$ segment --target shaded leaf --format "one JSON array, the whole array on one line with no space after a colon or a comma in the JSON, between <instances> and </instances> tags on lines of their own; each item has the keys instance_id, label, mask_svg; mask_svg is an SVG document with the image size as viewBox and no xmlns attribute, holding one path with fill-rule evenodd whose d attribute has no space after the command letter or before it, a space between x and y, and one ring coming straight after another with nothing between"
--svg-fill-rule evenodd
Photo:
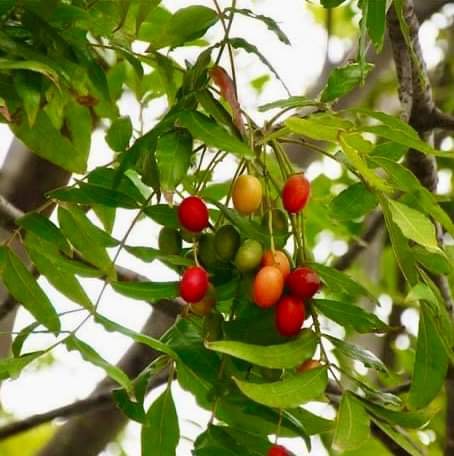
<instances>
[{"instance_id":1,"label":"shaded leaf","mask_svg":"<svg viewBox=\"0 0 454 456\"><path fill-rule=\"evenodd\" d=\"M122 152L126 150L129 144L132 134L132 124L129 116L127 117L121 117L113 121L106 134L106 140L107 144L111 147L111 149L117 152Z\"/></svg>"}]
</instances>

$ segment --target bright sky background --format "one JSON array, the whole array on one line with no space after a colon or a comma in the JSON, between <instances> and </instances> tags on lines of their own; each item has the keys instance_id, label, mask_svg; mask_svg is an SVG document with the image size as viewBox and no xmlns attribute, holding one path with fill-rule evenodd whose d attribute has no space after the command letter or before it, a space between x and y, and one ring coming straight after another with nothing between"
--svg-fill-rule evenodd
<instances>
[{"instance_id":1,"label":"bright sky background","mask_svg":"<svg viewBox=\"0 0 454 456\"><path fill-rule=\"evenodd\" d=\"M285 81L293 95L301 95L316 79L323 65L327 39L325 29L315 22L303 0L238 0L239 7L251 8L256 12L270 16L277 20L288 35L293 46L284 46L261 24L242 17L235 20L232 35L241 36L256 44L272 63ZM56 361L50 367L37 370L32 367L28 369L16 380L5 382L2 386L2 400L4 408L19 419L66 404L85 397L104 376L104 372L83 361L78 354L66 352L65 348L59 347L53 353ZM250 86L250 81L268 71L254 56L239 52L236 59L241 105L259 121L265 118L256 111L258 105L286 96L279 81L271 80L260 95ZM138 331L149 316L150 308L148 304L123 297L106 288L100 307L101 313ZM183 438L178 450L178 456L189 456L193 440L201 430L192 421L205 425L209 417L208 413L199 409L190 395L185 393L174 383L173 392L175 396ZM87 323L79 333L79 337L95 347L109 362L116 363L132 341L123 336L108 333L92 323ZM126 253L121 253L118 263L136 271L155 281L176 280L176 275L160 263L146 264ZM443 26L445 18L438 14L431 23L425 24L421 31L424 53L431 67L441 59L441 50L434 45L437 34L437 26ZM128 245L143 245L156 247L159 227L147 219L137 224L128 241ZM110 152L104 141L104 132L97 130L93 136L89 169L110 161ZM323 261L330 253L342 254L346 246L333 239L329 232L323 232L315 253L319 261ZM128 456L137 456L141 453L139 427L132 423L127 429L123 444ZM313 178L323 172L332 178L339 174L339 169L332 161L325 160L312 164L307 174ZM42 277L41 281L58 311L70 310L76 306L52 289ZM118 238L122 236L134 215L131 211L119 210L113 235ZM138 107L133 95L125 95L121 103L122 114L131 116L136 124L138 119ZM26 350L35 350L49 345L53 340L52 336L34 335L26 343ZM350 44L344 40L333 39L330 46L329 55L334 60L339 60ZM145 114L145 127L150 128L166 104L158 100ZM0 123L0 160L4 159L12 136L7 128ZM99 281L84 279L82 283L94 301L102 285ZM29 313L20 309L14 330L19 330L32 321ZM167 0L162 3L172 11L195 2L188 0ZM182 63L185 57L192 62L200 49L194 48L174 53ZM233 162L229 161L216 175L216 179L223 180L232 175ZM307 454L301 441L292 441L287 444L298 456ZM64 317L63 329L71 329L76 325L81 315ZM222 37L221 27L217 25L206 35L210 41ZM324 456L325 452L315 440L312 455ZM446 191L450 176L442 173L441 191ZM113 444L102 454L112 456L118 454L118 449ZM316 408L329 414L329 406L313 404ZM415 317L410 315L408 321L414 331ZM211 1L198 0L199 4L212 6ZM230 1L221 1L221 5L228 5Z\"/></svg>"}]
</instances>

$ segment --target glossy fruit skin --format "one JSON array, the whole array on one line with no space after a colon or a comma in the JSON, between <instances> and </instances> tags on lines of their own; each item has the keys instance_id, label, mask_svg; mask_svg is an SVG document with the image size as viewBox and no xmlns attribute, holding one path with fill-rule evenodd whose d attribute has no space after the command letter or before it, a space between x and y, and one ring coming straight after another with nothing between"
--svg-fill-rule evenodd
<instances>
[{"instance_id":1,"label":"glossy fruit skin","mask_svg":"<svg viewBox=\"0 0 454 456\"><path fill-rule=\"evenodd\" d=\"M245 240L236 253L234 262L237 269L241 272L247 272L255 270L259 265L263 255L263 249L261 245L258 241L247 239L249 240Z\"/></svg>"},{"instance_id":2,"label":"glossy fruit skin","mask_svg":"<svg viewBox=\"0 0 454 456\"><path fill-rule=\"evenodd\" d=\"M296 336L299 332L303 324L305 317L305 306L303 300L294 296L284 296L279 301L276 307L276 311L275 318L277 330L281 335L289 337Z\"/></svg>"},{"instance_id":3,"label":"glossy fruit skin","mask_svg":"<svg viewBox=\"0 0 454 456\"><path fill-rule=\"evenodd\" d=\"M272 218L272 225L273 233L281 234L285 234L289 232L288 225L288 220L287 216L283 210L275 208L265 214L262 219L262 226L266 228L268 227L269 220L270 214Z\"/></svg>"},{"instance_id":4,"label":"glossy fruit skin","mask_svg":"<svg viewBox=\"0 0 454 456\"><path fill-rule=\"evenodd\" d=\"M289 213L295 214L301 211L305 206L308 200L310 193L310 182L301 173L290 177L285 184L282 193L282 199L285 210Z\"/></svg>"},{"instance_id":5,"label":"glossy fruit skin","mask_svg":"<svg viewBox=\"0 0 454 456\"><path fill-rule=\"evenodd\" d=\"M216 231L215 238L215 247L216 253L218 257L221 261L227 262L233 260L240 246L240 235L236 229L231 225L228 224L223 226Z\"/></svg>"},{"instance_id":6,"label":"glossy fruit skin","mask_svg":"<svg viewBox=\"0 0 454 456\"><path fill-rule=\"evenodd\" d=\"M309 299L313 297L319 290L321 286L320 279L317 273L308 267L299 267L291 271L286 280L286 284L292 294L300 298L305 299Z\"/></svg>"},{"instance_id":7,"label":"glossy fruit skin","mask_svg":"<svg viewBox=\"0 0 454 456\"><path fill-rule=\"evenodd\" d=\"M184 199L180 204L178 208L178 217L182 226L189 231L194 232L199 232L208 227L209 221L209 216L208 209L205 203L201 198L195 196L191 196Z\"/></svg>"},{"instance_id":8,"label":"glossy fruit skin","mask_svg":"<svg viewBox=\"0 0 454 456\"><path fill-rule=\"evenodd\" d=\"M159 249L163 254L170 255L179 255L181 251L182 245L182 238L180 233L177 229L168 227L163 227L159 233L158 242Z\"/></svg>"},{"instance_id":9,"label":"glossy fruit skin","mask_svg":"<svg viewBox=\"0 0 454 456\"><path fill-rule=\"evenodd\" d=\"M217 259L215 249L215 236L210 233L205 233L200 236L198 243L198 251L197 249L198 258L201 263L205 268L210 269L214 267L217 263Z\"/></svg>"},{"instance_id":10,"label":"glossy fruit skin","mask_svg":"<svg viewBox=\"0 0 454 456\"><path fill-rule=\"evenodd\" d=\"M267 456L290 456L290 454L286 449L286 448L280 445L273 445L269 450L267 454Z\"/></svg>"},{"instance_id":11,"label":"glossy fruit skin","mask_svg":"<svg viewBox=\"0 0 454 456\"><path fill-rule=\"evenodd\" d=\"M297 372L302 373L309 371L309 370L317 368L322 366L321 362L320 361L313 359L309 359L305 361L302 364L296 368Z\"/></svg>"},{"instance_id":12,"label":"glossy fruit skin","mask_svg":"<svg viewBox=\"0 0 454 456\"><path fill-rule=\"evenodd\" d=\"M284 286L284 279L279 269L274 266L265 266L258 271L253 283L253 299L256 305L262 308L268 308L273 306L278 301L282 294Z\"/></svg>"},{"instance_id":13,"label":"glossy fruit skin","mask_svg":"<svg viewBox=\"0 0 454 456\"><path fill-rule=\"evenodd\" d=\"M248 175L241 175L236 180L233 187L232 196L232 200L235 208L241 215L247 215L256 211L260 206L262 199L263 192L261 183L260 183L259 179L254 176Z\"/></svg>"},{"instance_id":14,"label":"glossy fruit skin","mask_svg":"<svg viewBox=\"0 0 454 456\"><path fill-rule=\"evenodd\" d=\"M262 267L267 266L274 266L278 268L281 272L285 280L290 273L290 263L287 255L283 251L279 250L275 250L274 253L270 250L266 250L262 258L261 265Z\"/></svg>"},{"instance_id":15,"label":"glossy fruit skin","mask_svg":"<svg viewBox=\"0 0 454 456\"><path fill-rule=\"evenodd\" d=\"M190 304L191 311L197 315L201 316L205 316L210 314L216 303L216 294L214 286L210 283L209 283L207 291L204 297L200 301Z\"/></svg>"},{"instance_id":16,"label":"glossy fruit skin","mask_svg":"<svg viewBox=\"0 0 454 456\"><path fill-rule=\"evenodd\" d=\"M206 271L202 268L198 266L191 266L186 269L183 274L182 278L180 282L180 296L186 301L190 303L194 303L202 300L207 292L209 283L208 280L208 275Z\"/></svg>"}]
</instances>

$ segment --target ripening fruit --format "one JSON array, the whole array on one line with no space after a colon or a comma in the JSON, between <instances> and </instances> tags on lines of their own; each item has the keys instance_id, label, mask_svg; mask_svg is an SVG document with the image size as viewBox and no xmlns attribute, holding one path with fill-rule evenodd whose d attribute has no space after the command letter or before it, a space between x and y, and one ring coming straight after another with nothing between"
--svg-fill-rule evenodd
<instances>
[{"instance_id":1,"label":"ripening fruit","mask_svg":"<svg viewBox=\"0 0 454 456\"><path fill-rule=\"evenodd\" d=\"M265 214L262 219L262 226L268 229L269 218L271 214L272 220L272 225L273 233L278 234L284 234L288 233L288 219L286 214L280 209L275 208Z\"/></svg>"},{"instance_id":2,"label":"ripening fruit","mask_svg":"<svg viewBox=\"0 0 454 456\"><path fill-rule=\"evenodd\" d=\"M208 288L208 275L206 271L202 268L198 266L193 266L187 268L184 272L182 278L180 282L180 294L182 298L186 301L190 303L194 303L200 301L204 297L207 292Z\"/></svg>"},{"instance_id":3,"label":"ripening fruit","mask_svg":"<svg viewBox=\"0 0 454 456\"><path fill-rule=\"evenodd\" d=\"M317 360L313 359L309 359L305 361L296 369L298 373L303 373L312 369L314 369L322 366L322 364Z\"/></svg>"},{"instance_id":4,"label":"ripening fruit","mask_svg":"<svg viewBox=\"0 0 454 456\"><path fill-rule=\"evenodd\" d=\"M274 266L278 268L281 272L285 280L288 275L289 275L290 271L290 263L288 257L284 252L279 250L275 250L274 253L270 250L267 250L264 254L262 258L261 265L262 267L267 266Z\"/></svg>"},{"instance_id":5,"label":"ripening fruit","mask_svg":"<svg viewBox=\"0 0 454 456\"><path fill-rule=\"evenodd\" d=\"M241 214L246 215L253 213L259 208L262 200L262 185L257 177L250 175L241 175L236 180L233 187L232 198L235 209Z\"/></svg>"},{"instance_id":6,"label":"ripening fruit","mask_svg":"<svg viewBox=\"0 0 454 456\"><path fill-rule=\"evenodd\" d=\"M313 297L319 290L321 285L319 277L317 273L308 267L299 267L291 271L286 280L286 284L292 294L303 299L309 299Z\"/></svg>"},{"instance_id":7,"label":"ripening fruit","mask_svg":"<svg viewBox=\"0 0 454 456\"><path fill-rule=\"evenodd\" d=\"M274 305L278 301L282 294L284 286L284 279L280 270L274 266L265 266L259 270L254 280L253 287L253 299L257 306L264 308L268 308Z\"/></svg>"},{"instance_id":8,"label":"ripening fruit","mask_svg":"<svg viewBox=\"0 0 454 456\"><path fill-rule=\"evenodd\" d=\"M261 245L258 241L249 239L245 240L238 250L236 254L234 263L237 268L240 272L248 272L254 270L259 266L263 253L263 249Z\"/></svg>"},{"instance_id":9,"label":"ripening fruit","mask_svg":"<svg viewBox=\"0 0 454 456\"><path fill-rule=\"evenodd\" d=\"M239 248L240 244L240 236L237 230L231 225L228 224L223 226L216 232L215 237L215 247L216 253L221 261L225 261L225 262L233 260Z\"/></svg>"},{"instance_id":10,"label":"ripening fruit","mask_svg":"<svg viewBox=\"0 0 454 456\"><path fill-rule=\"evenodd\" d=\"M217 264L217 259L215 249L215 236L210 233L205 233L200 236L198 243L198 248L197 250L198 258L203 266L208 269L212 268Z\"/></svg>"},{"instance_id":11,"label":"ripening fruit","mask_svg":"<svg viewBox=\"0 0 454 456\"><path fill-rule=\"evenodd\" d=\"M179 255L181 251L182 245L182 239L181 235L177 229L168 227L163 227L159 233L158 242L159 249L161 253L168 255Z\"/></svg>"},{"instance_id":12,"label":"ripening fruit","mask_svg":"<svg viewBox=\"0 0 454 456\"><path fill-rule=\"evenodd\" d=\"M282 193L282 198L284 207L288 213L297 213L302 210L305 206L308 200L310 192L310 182L301 174L290 177L285 184Z\"/></svg>"},{"instance_id":13,"label":"ripening fruit","mask_svg":"<svg viewBox=\"0 0 454 456\"><path fill-rule=\"evenodd\" d=\"M200 232L208 226L209 222L209 216L207 207L205 203L201 198L195 196L191 196L184 199L178 207L178 217L182 226L189 231L194 232Z\"/></svg>"},{"instance_id":14,"label":"ripening fruit","mask_svg":"<svg viewBox=\"0 0 454 456\"><path fill-rule=\"evenodd\" d=\"M289 452L286 449L286 448L280 445L273 445L269 450L267 454L267 456L290 456Z\"/></svg>"},{"instance_id":15,"label":"ripening fruit","mask_svg":"<svg viewBox=\"0 0 454 456\"><path fill-rule=\"evenodd\" d=\"M190 304L190 307L193 313L200 316L204 316L208 315L216 304L216 294L214 286L210 283L209 283L207 291L204 297L200 301Z\"/></svg>"},{"instance_id":16,"label":"ripening fruit","mask_svg":"<svg viewBox=\"0 0 454 456\"><path fill-rule=\"evenodd\" d=\"M278 303L276 307L276 327L281 335L290 337L298 334L303 324L305 317L305 308L303 300L294 296L284 296Z\"/></svg>"}]
</instances>

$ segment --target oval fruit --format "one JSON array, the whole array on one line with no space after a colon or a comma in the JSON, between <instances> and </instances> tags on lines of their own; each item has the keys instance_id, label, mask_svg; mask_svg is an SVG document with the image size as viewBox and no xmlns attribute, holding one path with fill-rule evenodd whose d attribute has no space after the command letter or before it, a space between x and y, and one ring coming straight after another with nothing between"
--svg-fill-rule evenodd
<instances>
[{"instance_id":1,"label":"oval fruit","mask_svg":"<svg viewBox=\"0 0 454 456\"><path fill-rule=\"evenodd\" d=\"M265 266L258 272L254 280L253 287L253 299L257 306L264 308L268 308L274 305L278 301L282 294L284 286L284 279L280 270L274 266Z\"/></svg>"},{"instance_id":2,"label":"oval fruit","mask_svg":"<svg viewBox=\"0 0 454 456\"><path fill-rule=\"evenodd\" d=\"M276 307L276 326L280 334L287 337L296 336L299 332L303 324L305 317L305 308L303 300L294 296L284 296L278 303Z\"/></svg>"},{"instance_id":3,"label":"oval fruit","mask_svg":"<svg viewBox=\"0 0 454 456\"><path fill-rule=\"evenodd\" d=\"M282 199L284 207L288 213L297 213L301 211L305 206L308 200L310 192L310 182L301 174L290 177L285 184L282 193Z\"/></svg>"},{"instance_id":4,"label":"oval fruit","mask_svg":"<svg viewBox=\"0 0 454 456\"><path fill-rule=\"evenodd\" d=\"M208 289L208 275L206 271L202 268L198 266L191 266L186 269L183 274L182 278L180 282L180 296L186 301L190 303L194 303L200 301L205 295Z\"/></svg>"},{"instance_id":5,"label":"oval fruit","mask_svg":"<svg viewBox=\"0 0 454 456\"><path fill-rule=\"evenodd\" d=\"M240 214L247 215L256 211L260 206L262 199L262 185L257 177L249 175L241 175L236 180L233 187L232 196L232 200L235 208Z\"/></svg>"},{"instance_id":6,"label":"oval fruit","mask_svg":"<svg viewBox=\"0 0 454 456\"><path fill-rule=\"evenodd\" d=\"M259 266L263 253L263 249L261 245L258 241L252 240L245 240L238 250L235 257L235 265L240 272L248 272L254 270Z\"/></svg>"},{"instance_id":7,"label":"oval fruit","mask_svg":"<svg viewBox=\"0 0 454 456\"><path fill-rule=\"evenodd\" d=\"M239 248L240 244L240 235L236 229L231 225L228 224L223 226L216 232L215 237L215 247L216 253L221 261L231 261L235 256Z\"/></svg>"},{"instance_id":8,"label":"oval fruit","mask_svg":"<svg viewBox=\"0 0 454 456\"><path fill-rule=\"evenodd\" d=\"M181 253L182 243L182 239L181 235L177 229L168 227L163 227L159 234L158 240L158 244L160 252L166 255L178 255Z\"/></svg>"},{"instance_id":9,"label":"oval fruit","mask_svg":"<svg viewBox=\"0 0 454 456\"><path fill-rule=\"evenodd\" d=\"M286 449L286 448L280 445L273 445L269 450L267 456L290 456L289 452Z\"/></svg>"},{"instance_id":10,"label":"oval fruit","mask_svg":"<svg viewBox=\"0 0 454 456\"><path fill-rule=\"evenodd\" d=\"M277 250L274 251L274 255L271 250L267 250L264 254L262 258L261 265L262 267L267 266L274 266L278 268L281 272L284 278L284 279L289 275L290 271L290 263L287 255L283 251Z\"/></svg>"},{"instance_id":11,"label":"oval fruit","mask_svg":"<svg viewBox=\"0 0 454 456\"><path fill-rule=\"evenodd\" d=\"M299 267L291 271L286 280L286 284L289 289L293 295L297 296L303 299L309 299L313 297L319 290L321 285L319 275L309 267Z\"/></svg>"},{"instance_id":12,"label":"oval fruit","mask_svg":"<svg viewBox=\"0 0 454 456\"><path fill-rule=\"evenodd\" d=\"M184 199L180 204L178 208L178 217L182 226L189 231L194 232L199 232L208 227L209 219L208 209L205 203L201 198L195 196L191 196Z\"/></svg>"},{"instance_id":13,"label":"oval fruit","mask_svg":"<svg viewBox=\"0 0 454 456\"><path fill-rule=\"evenodd\" d=\"M205 233L200 236L198 243L197 253L199 260L205 268L209 269L214 267L217 262L216 254L215 249L215 236L210 233Z\"/></svg>"},{"instance_id":14,"label":"oval fruit","mask_svg":"<svg viewBox=\"0 0 454 456\"><path fill-rule=\"evenodd\" d=\"M288 219L286 214L280 209L275 208L265 214L262 219L262 226L266 228L268 227L269 219L270 215L272 218L272 225L273 233L284 234L288 233Z\"/></svg>"},{"instance_id":15,"label":"oval fruit","mask_svg":"<svg viewBox=\"0 0 454 456\"><path fill-rule=\"evenodd\" d=\"M322 366L322 364L317 360L313 359L309 359L305 361L296 369L298 373L303 373L312 369L314 369Z\"/></svg>"},{"instance_id":16,"label":"oval fruit","mask_svg":"<svg viewBox=\"0 0 454 456\"><path fill-rule=\"evenodd\" d=\"M204 297L200 301L190 304L190 307L193 313L200 316L204 316L208 315L216 304L216 295L214 286L210 283L209 283L207 291Z\"/></svg>"}]
</instances>

